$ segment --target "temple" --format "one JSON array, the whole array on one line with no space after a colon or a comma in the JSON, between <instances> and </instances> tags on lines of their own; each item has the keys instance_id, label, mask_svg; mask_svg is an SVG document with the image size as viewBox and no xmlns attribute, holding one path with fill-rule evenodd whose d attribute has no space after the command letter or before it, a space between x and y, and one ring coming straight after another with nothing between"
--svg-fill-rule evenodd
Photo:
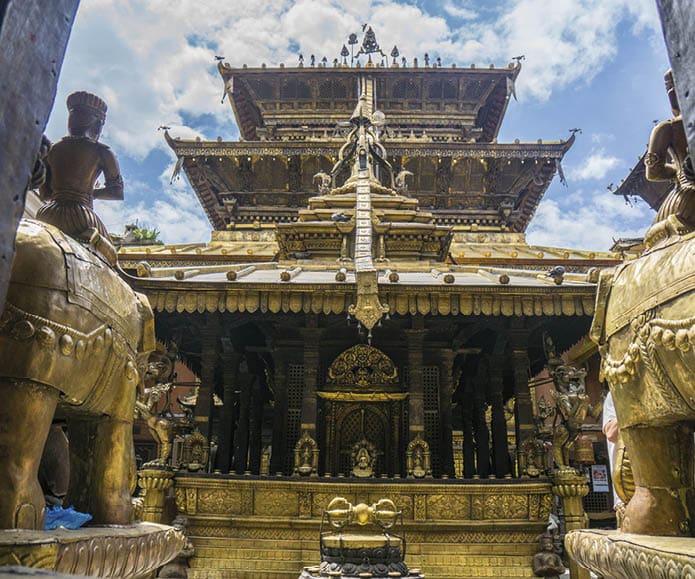
<instances>
[{"instance_id":1,"label":"temple","mask_svg":"<svg viewBox=\"0 0 695 579\"><path fill-rule=\"evenodd\" d=\"M219 66L220 78L240 131L239 142L187 140L165 135L214 228L208 244L121 247L118 261L133 277L131 284L151 300L159 342L173 345L200 380L192 399L190 427L212 458L192 461L184 448L174 484L178 510L189 518L189 535L196 548L188 577L295 577L314 556L321 513L334 495L356 503L388 496L402 509L409 541L408 561L431 577L533 576L530 563L553 504L550 479L544 478L533 379L546 365L545 336L551 336L558 351L565 351L586 335L593 315L598 268L619 263L617 255L528 245L524 234L537 206L573 141L498 144L497 135L522 66L445 68L440 63L384 57L369 28L357 62L345 49L337 61L261 68Z\"/></svg>"}]
</instances>

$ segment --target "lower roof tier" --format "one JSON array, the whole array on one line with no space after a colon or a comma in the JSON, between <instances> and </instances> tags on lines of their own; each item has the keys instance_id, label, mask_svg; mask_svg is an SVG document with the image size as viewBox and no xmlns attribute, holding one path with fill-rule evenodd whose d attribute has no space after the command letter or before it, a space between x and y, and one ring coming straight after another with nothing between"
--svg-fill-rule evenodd
<instances>
[{"instance_id":1,"label":"lower roof tier","mask_svg":"<svg viewBox=\"0 0 695 579\"><path fill-rule=\"evenodd\" d=\"M542 197L560 166L563 156L573 143L573 139L552 143L489 144L433 141L430 137L424 135L402 138L383 138L394 173L404 170L413 174L406 178L406 194L418 200L420 208L432 212L436 224L466 227L480 226L502 231L524 232ZM317 191L315 176L319 173L330 173L344 139L340 135L298 141L208 142L173 139L167 135L168 142L176 154L212 225L218 231L236 224L289 222L295 220ZM335 180L342 183L348 175Z\"/></svg>"}]
</instances>

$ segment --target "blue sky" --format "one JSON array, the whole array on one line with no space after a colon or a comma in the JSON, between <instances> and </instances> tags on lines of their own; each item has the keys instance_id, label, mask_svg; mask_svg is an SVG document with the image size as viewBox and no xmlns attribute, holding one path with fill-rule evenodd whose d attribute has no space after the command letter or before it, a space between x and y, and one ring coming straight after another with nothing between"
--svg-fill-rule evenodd
<instances>
[{"instance_id":1,"label":"blue sky","mask_svg":"<svg viewBox=\"0 0 695 579\"><path fill-rule=\"evenodd\" d=\"M528 231L528 242L562 247L607 250L613 238L641 236L654 215L642 202L628 205L605 188L620 182L645 148L653 122L671 115L661 78L668 65L654 0L423 0L417 1L371 0L330 1L326 0L257 0L243 3L235 0L82 0L62 70L56 104L46 132L53 141L66 133L65 96L76 89L93 90L110 104L103 140L118 154L126 186L126 202L97 202L97 209L111 231L120 232L130 220L158 228L167 243L209 240L210 226L185 178L172 184L168 182L175 160L156 127L169 124L173 136L236 139L239 135L228 103L221 104L222 84L215 70L214 55L222 54L231 65L295 64L297 50L333 60L349 33L359 31L363 22L370 22L387 53L395 43L408 59L428 52L433 59L440 55L444 64L506 65L514 55L527 55L517 86L518 101L509 105L499 142L567 139L570 127L583 129L563 164L569 186L553 182Z\"/></svg>"}]
</instances>

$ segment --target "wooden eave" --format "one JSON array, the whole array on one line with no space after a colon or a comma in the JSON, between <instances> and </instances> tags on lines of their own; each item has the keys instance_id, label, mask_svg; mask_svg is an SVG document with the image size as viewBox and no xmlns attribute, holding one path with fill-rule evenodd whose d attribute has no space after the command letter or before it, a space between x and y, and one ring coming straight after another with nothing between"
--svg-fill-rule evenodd
<instances>
[{"instance_id":1,"label":"wooden eave","mask_svg":"<svg viewBox=\"0 0 695 579\"><path fill-rule=\"evenodd\" d=\"M495 281L500 274L500 270L479 273L481 281L476 283L460 281L449 284L440 281L413 283L403 282L391 283L381 275L378 283L380 302L388 304L391 315L421 314L426 315L553 316L593 316L596 285L591 283L569 282L562 286L540 283L529 277L531 285L519 285L515 272L508 270L513 279L508 286ZM161 312L193 313L214 312L307 313L344 314L355 301L357 290L353 271L346 282L328 281L334 273L325 270L325 282L304 283L297 281L281 282L279 276L281 268L277 268L277 281L256 282L216 280L206 281L129 277L128 281L136 289L147 295L154 310ZM469 275L454 268L450 272L457 278ZM428 272L418 272L418 278L433 278Z\"/></svg>"},{"instance_id":2,"label":"wooden eave","mask_svg":"<svg viewBox=\"0 0 695 579\"><path fill-rule=\"evenodd\" d=\"M632 168L627 176L613 192L616 195L627 197L634 196L642 198L653 210L657 211L669 191L674 185L668 181L653 182L646 179L646 168L644 161L645 153L640 158L636 165Z\"/></svg>"}]
</instances>

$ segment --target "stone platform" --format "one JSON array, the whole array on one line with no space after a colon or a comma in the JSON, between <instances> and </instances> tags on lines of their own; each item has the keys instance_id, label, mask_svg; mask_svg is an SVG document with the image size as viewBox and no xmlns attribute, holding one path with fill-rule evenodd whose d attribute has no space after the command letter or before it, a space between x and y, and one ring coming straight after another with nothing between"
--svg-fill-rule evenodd
<instances>
[{"instance_id":1,"label":"stone platform","mask_svg":"<svg viewBox=\"0 0 695 579\"><path fill-rule=\"evenodd\" d=\"M429 579L500 578L533 577L531 561L538 548L538 536L545 530L553 500L550 482L546 480L496 480L372 479L267 477L178 474L175 483L177 507L189 520L188 535L196 550L187 574L190 579L296 579L304 569L320 560L319 537L321 515L331 499L339 495L353 504L361 502L370 504L382 498L390 498L403 513L407 545L405 561L410 569L417 568Z\"/></svg>"},{"instance_id":2,"label":"stone platform","mask_svg":"<svg viewBox=\"0 0 695 579\"><path fill-rule=\"evenodd\" d=\"M596 575L614 579L659 579L667 577L682 578L695 578L695 538L646 536L623 533L616 531L582 530L568 533L565 539L565 544L568 554L581 566L589 570Z\"/></svg>"},{"instance_id":3,"label":"stone platform","mask_svg":"<svg viewBox=\"0 0 695 579\"><path fill-rule=\"evenodd\" d=\"M141 523L127 527L87 527L76 530L59 529L54 531L0 530L0 566L21 566L52 571L62 574L97 577L131 579L144 579L158 568L174 558L184 546L184 538L181 532L171 527L150 523Z\"/></svg>"}]
</instances>

